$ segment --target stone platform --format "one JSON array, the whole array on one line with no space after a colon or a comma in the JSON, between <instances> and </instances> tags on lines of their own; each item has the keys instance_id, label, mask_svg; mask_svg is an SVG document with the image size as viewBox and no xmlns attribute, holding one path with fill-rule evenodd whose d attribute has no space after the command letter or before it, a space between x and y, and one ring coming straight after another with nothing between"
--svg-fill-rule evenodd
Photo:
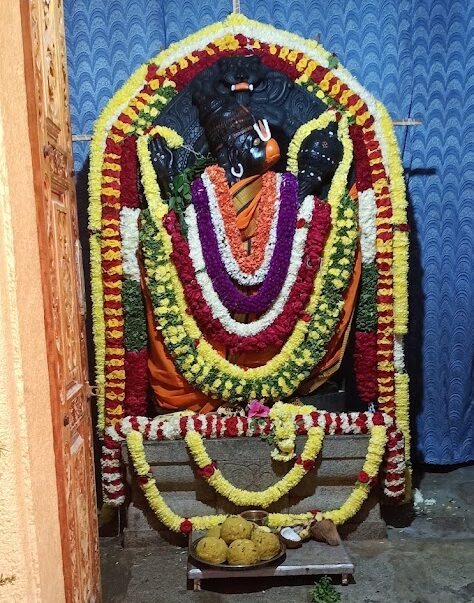
<instances>
[{"instance_id":1,"label":"stone platform","mask_svg":"<svg viewBox=\"0 0 474 603\"><path fill-rule=\"evenodd\" d=\"M306 475L297 487L267 510L282 512L306 512L312 509L328 510L339 507L349 495L363 465L368 445L368 436L345 435L341 436L326 436L315 469ZM146 456L156 480L158 487L169 505L176 513L185 516L219 513L239 513L246 507L237 507L216 493L196 472L196 467L184 442L180 441L145 442ZM206 447L211 458L217 462L220 470L237 487L253 490L263 490L277 481L291 468L292 464L273 461L270 456L271 446L258 438L243 438L206 440ZM124 546L139 546L166 542L179 546L186 546L186 539L167 530L155 517L135 480L133 470L130 464L126 445L123 444L123 453L131 495L131 500L127 510L127 524L124 530ZM380 515L379 492L374 489L359 513L339 530L343 539L380 539L386 535L386 527ZM295 450L300 454L306 441L306 437L298 436Z\"/></svg>"}]
</instances>

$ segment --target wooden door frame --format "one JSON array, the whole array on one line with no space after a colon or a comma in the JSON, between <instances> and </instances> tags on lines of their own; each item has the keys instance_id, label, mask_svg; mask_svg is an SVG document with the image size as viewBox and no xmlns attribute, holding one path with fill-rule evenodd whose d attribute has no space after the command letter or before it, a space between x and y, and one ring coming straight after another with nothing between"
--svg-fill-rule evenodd
<instances>
[{"instance_id":1,"label":"wooden door frame","mask_svg":"<svg viewBox=\"0 0 474 603\"><path fill-rule=\"evenodd\" d=\"M67 477L64 456L64 431L70 420L69 416L65 415L61 405L61 389L63 385L59 378L56 368L57 352L55 340L55 316L49 301L55 298L52 275L56 267L51 264L51 241L48 235L48 206L43 197L45 188L44 175L47 168L45 162L52 172L51 187L53 193L62 194L58 182L69 182L70 190L74 189L72 146L70 134L66 133L67 141L62 133L56 143L52 144L44 137L44 127L39 118L42 109L37 99L38 65L34 64L38 57L37 34L32 27L36 12L42 4L42 0L20 1L27 96L29 131L36 203L36 212L43 297L47 301L44 305L44 318L48 364L52 426L57 488L57 493L62 555L62 565L66 601L75 600L75 594L69 525L71 519L68 514L71 510L68 504ZM47 128L54 133L55 124L47 123ZM87 357L84 349L83 362L87 365ZM86 387L87 379L84 374L84 381L81 385Z\"/></svg>"},{"instance_id":2,"label":"wooden door frame","mask_svg":"<svg viewBox=\"0 0 474 603\"><path fill-rule=\"evenodd\" d=\"M21 2L21 10L26 84L27 90L28 121L30 136L31 153L33 170L39 245L42 288L44 301L52 299L53 293L48 273L47 257L43 250L49 249L43 200L43 184L44 160L47 149L41 147L38 117L38 110L35 92L35 74L31 22L31 8L29 2ZM61 432L64 427L60 421L60 385L57 379L57 373L52 365L51 359L55 356L54 349L55 345L54 340L53 316L50 308L45 304L43 305L48 361L51 409L55 463L57 485L59 522L62 527L60 531L64 582L66 597L70 596L73 590L71 566L69 558L69 537L66 528L68 520L67 513L65 484L65 472L62 460Z\"/></svg>"},{"instance_id":3,"label":"wooden door frame","mask_svg":"<svg viewBox=\"0 0 474 603\"><path fill-rule=\"evenodd\" d=\"M0 364L0 444L3 449L0 462L0 481L2 492L0 499L0 574L13 580L0 587L0 600L37 603L61 603L65 598L61 559L60 525L57 507L57 487L52 432L45 328L43 312L44 300L42 291L33 168L31 143L28 119L21 9L24 0L11 0L2 7L0 26L0 126L2 132L0 156L0 309L2 320L0 331L0 348L3 360Z\"/></svg>"}]
</instances>

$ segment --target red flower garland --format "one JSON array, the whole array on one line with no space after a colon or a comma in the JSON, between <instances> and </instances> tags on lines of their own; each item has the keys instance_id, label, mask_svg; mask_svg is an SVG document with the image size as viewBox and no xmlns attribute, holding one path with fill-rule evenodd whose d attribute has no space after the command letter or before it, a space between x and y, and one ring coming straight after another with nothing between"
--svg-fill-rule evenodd
<instances>
[{"instance_id":1,"label":"red flower garland","mask_svg":"<svg viewBox=\"0 0 474 603\"><path fill-rule=\"evenodd\" d=\"M303 461L302 457L298 456L295 461L295 464L298 464L303 466L304 470L308 472L314 469L316 465L315 461L310 459L305 460Z\"/></svg>"},{"instance_id":2,"label":"red flower garland","mask_svg":"<svg viewBox=\"0 0 474 603\"><path fill-rule=\"evenodd\" d=\"M121 302L105 298L105 296L116 297L121 296L122 277L120 269L122 260L117 258L107 259L109 252L115 255L120 251L121 241L119 223L119 214L121 206L120 198L112 194L101 193L102 207L101 267L103 276L104 306L104 315L107 309L123 310ZM108 424L123 416L122 405L124 398L124 389L123 380L119 376L120 371L123 367L124 326L119 324L112 329L105 327L105 360L104 364L105 380L105 419ZM104 155L104 162L114 164L120 171L121 159L123 147L107 137ZM112 192L116 191L121 192L119 173L104 167L102 168L102 178L113 179L104 186Z\"/></svg>"},{"instance_id":3,"label":"red flower garland","mask_svg":"<svg viewBox=\"0 0 474 603\"><path fill-rule=\"evenodd\" d=\"M146 347L139 351L126 351L125 356L125 372L126 376L125 385L125 392L124 411L126 415L135 416L141 416L146 414L147 406L147 396L148 382L147 378L148 370L147 364L148 358L148 352Z\"/></svg>"},{"instance_id":4,"label":"red flower garland","mask_svg":"<svg viewBox=\"0 0 474 603\"><path fill-rule=\"evenodd\" d=\"M182 522L181 521L180 527L180 531L184 534L189 534L193 529L193 525L191 521L190 521L186 516Z\"/></svg>"},{"instance_id":5,"label":"red flower garland","mask_svg":"<svg viewBox=\"0 0 474 603\"><path fill-rule=\"evenodd\" d=\"M198 468L197 472L199 476L208 479L214 474L217 467L216 463L214 462L213 462L201 468Z\"/></svg>"},{"instance_id":6,"label":"red flower garland","mask_svg":"<svg viewBox=\"0 0 474 603\"><path fill-rule=\"evenodd\" d=\"M355 331L354 359L354 366L357 391L361 400L365 402L373 402L377 400L378 391L377 376L377 334L372 332Z\"/></svg>"},{"instance_id":7,"label":"red flower garland","mask_svg":"<svg viewBox=\"0 0 474 603\"><path fill-rule=\"evenodd\" d=\"M123 141L123 150L121 160L121 198L122 206L133 208L138 208L140 205L137 182L137 160L136 139L130 135Z\"/></svg>"},{"instance_id":8,"label":"red flower garland","mask_svg":"<svg viewBox=\"0 0 474 603\"><path fill-rule=\"evenodd\" d=\"M165 438L163 426L167 423L167 419L151 419L142 417L140 421L135 417L127 417L116 423L114 427L108 429L104 442L103 457L109 472L104 475L104 486L107 497L113 499L117 498L113 487L119 483L116 478L120 475L120 447L130 429L142 432L145 440L156 441L184 439L190 429L208 439L244 436L249 437L259 437L263 434L269 434L272 429L272 422L268 418L263 425L258 421L244 416L232 417L224 417L213 415L195 415L181 417L179 423L179 437L175 434ZM310 414L311 422L305 426L305 418L302 414L295 417L296 435L305 435L309 427L320 425L322 416L326 434L367 434L370 430L370 419L373 425L388 425L388 434L386 453L386 461L384 465L383 485L385 494L394 502L403 502L405 487L405 474L404 441L402 434L393 423L393 419L388 415L380 412L372 413L330 413L326 411L315 411ZM217 468L214 462L202 469L204 477L208 479ZM358 475L358 480L362 483L366 483L366 473L362 470ZM305 470L312 470L313 466L307 463ZM301 457L296 462L301 464Z\"/></svg>"},{"instance_id":9,"label":"red flower garland","mask_svg":"<svg viewBox=\"0 0 474 603\"><path fill-rule=\"evenodd\" d=\"M359 193L371 188L372 184L371 169L368 161L367 152L364 141L363 129L353 123L349 128L349 132L353 143L353 149L355 160L355 173L357 189Z\"/></svg>"}]
</instances>

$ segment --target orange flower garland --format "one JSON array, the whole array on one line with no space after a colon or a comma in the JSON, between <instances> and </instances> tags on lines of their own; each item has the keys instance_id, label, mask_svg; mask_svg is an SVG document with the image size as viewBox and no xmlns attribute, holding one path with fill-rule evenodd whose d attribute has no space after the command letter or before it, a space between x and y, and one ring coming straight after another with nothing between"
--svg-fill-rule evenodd
<instances>
[{"instance_id":1,"label":"orange flower garland","mask_svg":"<svg viewBox=\"0 0 474 603\"><path fill-rule=\"evenodd\" d=\"M236 212L231 197L224 170L217 165L206 168L214 185L219 207L222 217L229 246L242 271L253 274L260 266L264 258L266 244L268 240L273 217L276 210L276 176L274 172L268 172L263 175L262 179L261 200L259 204L256 230L252 240L251 254L247 255L247 250L243 244L240 231L236 223Z\"/></svg>"}]
</instances>

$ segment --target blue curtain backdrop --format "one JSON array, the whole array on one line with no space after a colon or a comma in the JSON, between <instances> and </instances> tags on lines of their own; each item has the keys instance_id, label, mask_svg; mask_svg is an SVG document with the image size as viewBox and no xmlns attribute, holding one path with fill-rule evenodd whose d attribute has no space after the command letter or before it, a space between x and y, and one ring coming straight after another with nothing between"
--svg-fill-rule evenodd
<instances>
[{"instance_id":1,"label":"blue curtain backdrop","mask_svg":"<svg viewBox=\"0 0 474 603\"><path fill-rule=\"evenodd\" d=\"M321 44L335 53L360 82L386 105L393 118L411 116L422 120L423 126L397 129L409 192L412 230L410 286L411 324L407 345L407 362L412 380L413 423L419 460L433 464L454 464L474 459L472 416L474 367L474 3L463 0L316 0L309 1L241 0L241 12L250 17L314 39L320 33ZM73 134L90 134L95 120L107 101L136 68L164 47L227 15L231 9L232 0L64 0ZM81 171L88 154L88 142L75 142L74 147L76 172Z\"/></svg>"}]
</instances>

